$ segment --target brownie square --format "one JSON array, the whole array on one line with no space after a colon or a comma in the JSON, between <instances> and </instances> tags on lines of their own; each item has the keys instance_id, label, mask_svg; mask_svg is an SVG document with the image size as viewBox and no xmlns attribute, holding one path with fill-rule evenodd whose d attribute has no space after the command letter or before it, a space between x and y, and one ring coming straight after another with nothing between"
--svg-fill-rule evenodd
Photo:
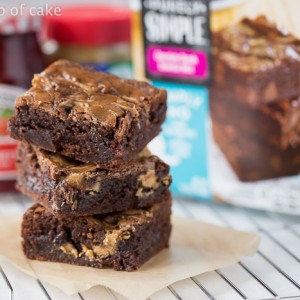
<instances>
[{"instance_id":1,"label":"brownie square","mask_svg":"<svg viewBox=\"0 0 300 300\"><path fill-rule=\"evenodd\" d=\"M146 209L129 210L122 213L116 213L86 217L64 216L55 216L40 205L36 204L29 208L23 217L22 228L22 237L23 249L26 256L31 259L72 264L92 267L97 268L112 267L116 270L132 271L138 268L161 250L168 246L171 229L170 217L171 211L171 197L169 200L161 203L156 204Z\"/></svg>"},{"instance_id":2,"label":"brownie square","mask_svg":"<svg viewBox=\"0 0 300 300\"><path fill-rule=\"evenodd\" d=\"M225 94L239 101L247 102L250 105L255 107L275 101L300 95L300 40L289 33L284 29L281 29L274 24L270 22L264 17L261 16L253 20L245 18L238 23L213 34L214 84L213 82L213 89L222 89Z\"/></svg>"},{"instance_id":3,"label":"brownie square","mask_svg":"<svg viewBox=\"0 0 300 300\"><path fill-rule=\"evenodd\" d=\"M127 164L123 165L117 170L106 170L98 167L97 165L80 162L48 151L39 149L23 142L19 147L18 154L18 165L17 188L23 193L41 204L54 214L77 215L90 215L121 211L134 208L138 208L150 206L158 202L164 201L169 198L169 192L168 188L171 183L171 177L169 174L169 166L162 161L156 156L152 155L147 149L143 151Z\"/></svg>"},{"instance_id":4,"label":"brownie square","mask_svg":"<svg viewBox=\"0 0 300 300\"><path fill-rule=\"evenodd\" d=\"M33 144L43 149L70 157L80 161L99 164L102 168L111 169L117 167L135 157L159 132L166 115L166 90L158 89L145 82L123 79L107 73L98 72L87 68L77 63L64 60L59 60L51 65L42 73L35 76L32 82L32 87L22 96L16 100L15 115L9 122L10 133L13 138Z\"/></svg>"}]
</instances>

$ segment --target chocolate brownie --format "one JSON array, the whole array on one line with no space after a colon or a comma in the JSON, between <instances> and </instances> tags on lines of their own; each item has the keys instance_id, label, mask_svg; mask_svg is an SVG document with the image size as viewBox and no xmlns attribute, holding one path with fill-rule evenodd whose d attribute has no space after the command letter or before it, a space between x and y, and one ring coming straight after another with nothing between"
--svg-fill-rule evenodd
<instances>
[{"instance_id":1,"label":"chocolate brownie","mask_svg":"<svg viewBox=\"0 0 300 300\"><path fill-rule=\"evenodd\" d=\"M22 141L26 141L43 149L54 152L85 162L96 163L107 169L111 169L134 158L159 132L166 115L166 91L152 86L145 82L123 79L107 73L98 72L87 68L77 63L64 60L59 60L51 65L43 72L35 76L32 82L32 87L22 96L17 99L15 109L15 116L9 121L9 129L12 137Z\"/></svg>"},{"instance_id":2,"label":"chocolate brownie","mask_svg":"<svg viewBox=\"0 0 300 300\"><path fill-rule=\"evenodd\" d=\"M284 29L281 29L274 24L270 22L264 17L261 16L253 20L246 18L242 20L237 24L219 31L213 35L214 82L212 89L222 89L224 94L236 99L238 101L244 101L251 105L256 107L262 104L268 103L300 95L300 40L289 33Z\"/></svg>"},{"instance_id":3,"label":"chocolate brownie","mask_svg":"<svg viewBox=\"0 0 300 300\"><path fill-rule=\"evenodd\" d=\"M23 142L19 147L18 156L18 164L17 187L23 193L44 206L50 211L55 214L78 215L88 215L99 214L149 206L157 202L163 201L170 197L168 188L171 182L171 177L169 174L169 166L163 162L156 156L152 155L149 151L145 150L138 155L130 162L120 167L117 171L101 169L97 165L79 162L73 159L39 149Z\"/></svg>"},{"instance_id":4,"label":"chocolate brownie","mask_svg":"<svg viewBox=\"0 0 300 300\"><path fill-rule=\"evenodd\" d=\"M29 208L23 217L22 228L23 249L25 254L28 258L45 261L58 262L99 268L112 267L116 270L132 271L138 268L161 250L168 246L169 238L171 230L170 218L171 210L171 198L167 201L156 204L146 209L129 210L122 213L116 213L86 217L64 216L59 217L55 216L40 205L36 204Z\"/></svg>"},{"instance_id":5,"label":"chocolate brownie","mask_svg":"<svg viewBox=\"0 0 300 300\"><path fill-rule=\"evenodd\" d=\"M252 181L295 175L300 173L300 156L299 145L297 148L289 147L283 149L263 143L257 139L248 135L242 130L238 129L238 126L233 126L229 124L225 124L214 120L212 124L213 132L214 137L225 156L238 177L242 181Z\"/></svg>"}]
</instances>

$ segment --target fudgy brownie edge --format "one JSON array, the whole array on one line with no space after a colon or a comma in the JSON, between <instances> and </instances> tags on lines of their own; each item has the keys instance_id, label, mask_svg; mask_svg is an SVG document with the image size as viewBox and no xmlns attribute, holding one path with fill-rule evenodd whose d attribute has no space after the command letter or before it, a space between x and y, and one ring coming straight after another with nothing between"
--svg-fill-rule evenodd
<instances>
[{"instance_id":1,"label":"fudgy brownie edge","mask_svg":"<svg viewBox=\"0 0 300 300\"><path fill-rule=\"evenodd\" d=\"M169 198L169 186L171 183L171 177L169 173L169 166L163 162L157 157L152 155L147 151L143 151L132 161L124 165L115 171L111 171L102 169L93 164L82 163L69 158L36 148L28 144L23 143L19 145L18 156L18 165L17 186L20 191L42 205L55 214L78 215L89 215L100 214L150 206L155 203L164 201Z\"/></svg>"},{"instance_id":2,"label":"fudgy brownie edge","mask_svg":"<svg viewBox=\"0 0 300 300\"><path fill-rule=\"evenodd\" d=\"M56 217L38 204L36 204L27 210L23 217L22 228L23 249L26 256L31 259L72 264L97 268L113 267L116 270L132 271L138 269L143 264L160 251L168 246L171 229L170 217L171 213L171 198L169 200L155 205L147 209L131 210L121 213L89 217Z\"/></svg>"},{"instance_id":3,"label":"fudgy brownie edge","mask_svg":"<svg viewBox=\"0 0 300 300\"><path fill-rule=\"evenodd\" d=\"M166 90L158 89L144 82L122 79L116 76L87 69L77 63L61 60L52 64L43 72L35 76L33 80L33 87L22 96L17 99L15 109L15 115L9 122L9 131L13 138L30 143L46 150L58 153L85 162L97 163L104 168L111 169L116 167L125 162L129 161L143 149L159 132L166 115Z\"/></svg>"}]
</instances>

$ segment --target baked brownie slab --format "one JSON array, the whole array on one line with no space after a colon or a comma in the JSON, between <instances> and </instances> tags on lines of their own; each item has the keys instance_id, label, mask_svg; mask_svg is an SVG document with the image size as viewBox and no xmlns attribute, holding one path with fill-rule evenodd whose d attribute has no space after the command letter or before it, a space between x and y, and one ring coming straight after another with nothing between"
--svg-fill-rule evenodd
<instances>
[{"instance_id":1,"label":"baked brownie slab","mask_svg":"<svg viewBox=\"0 0 300 300\"><path fill-rule=\"evenodd\" d=\"M231 96L240 101L244 101L253 106L259 106L260 104L272 102L285 98L297 96L300 94L300 41L285 30L277 27L262 16L253 20L245 18L239 23L213 34L214 81L213 89L222 89L225 91L230 91Z\"/></svg>"},{"instance_id":2,"label":"baked brownie slab","mask_svg":"<svg viewBox=\"0 0 300 300\"><path fill-rule=\"evenodd\" d=\"M89 217L59 217L55 216L40 205L36 204L29 208L23 217L22 228L23 249L25 254L28 258L45 261L58 262L99 268L112 267L116 270L132 271L138 268L165 247L168 247L169 238L171 230L170 218L171 210L171 197L169 200L152 206L146 209L129 210L125 212Z\"/></svg>"},{"instance_id":3,"label":"baked brownie slab","mask_svg":"<svg viewBox=\"0 0 300 300\"><path fill-rule=\"evenodd\" d=\"M157 202L165 201L169 196L169 186L171 182L171 177L169 174L169 166L163 162L156 156L151 155L149 151L145 150L138 155L130 162L122 166L116 171L102 169L94 164L83 163L48 151L39 149L23 142L19 147L18 156L18 171L17 186L20 191L41 204L54 214L78 215L90 215L99 214L149 206Z\"/></svg>"},{"instance_id":4,"label":"baked brownie slab","mask_svg":"<svg viewBox=\"0 0 300 300\"><path fill-rule=\"evenodd\" d=\"M35 76L32 82L32 87L22 96L17 99L15 107L15 116L9 121L9 129L12 137L22 141L26 141L43 149L54 152L85 162L97 163L106 169L110 169L132 159L159 133L161 125L165 118L166 112L166 91L152 86L145 82L123 79L110 74L95 71L84 67L80 64L64 60L59 60L51 65L42 73Z\"/></svg>"}]
</instances>

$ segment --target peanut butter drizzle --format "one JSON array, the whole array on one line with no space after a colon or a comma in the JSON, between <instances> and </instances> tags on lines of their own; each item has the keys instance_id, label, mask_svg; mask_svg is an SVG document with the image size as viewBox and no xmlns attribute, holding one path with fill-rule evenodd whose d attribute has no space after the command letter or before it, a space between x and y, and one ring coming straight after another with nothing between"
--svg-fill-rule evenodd
<instances>
[{"instance_id":1,"label":"peanut butter drizzle","mask_svg":"<svg viewBox=\"0 0 300 300\"><path fill-rule=\"evenodd\" d=\"M127 115L133 118L141 114L148 114L151 106L151 99L158 97L162 92L162 90L152 87L146 83L123 79L113 75L88 69L77 63L70 62L66 60L59 60L51 65L43 72L34 76L32 83L32 88L23 95L17 99L17 103L22 105L26 104L41 108L43 110L64 120L87 120L94 123L99 123L105 126L116 126L118 122L118 118Z\"/></svg>"}]
</instances>

